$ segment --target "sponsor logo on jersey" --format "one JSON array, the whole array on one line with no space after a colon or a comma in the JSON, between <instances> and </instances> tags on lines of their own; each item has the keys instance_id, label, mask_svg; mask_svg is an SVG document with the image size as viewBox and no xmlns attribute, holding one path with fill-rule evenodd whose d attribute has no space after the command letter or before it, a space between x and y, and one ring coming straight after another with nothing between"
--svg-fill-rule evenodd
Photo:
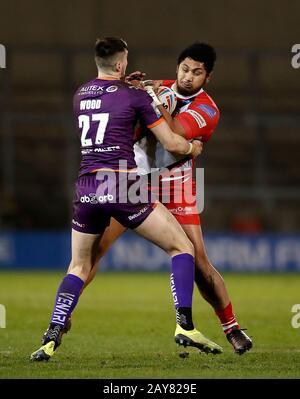
<instances>
[{"instance_id":1,"label":"sponsor logo on jersey","mask_svg":"<svg viewBox=\"0 0 300 399\"><path fill-rule=\"evenodd\" d=\"M190 109L186 111L188 113L193 116L193 117L196 121L199 127L202 128L206 126L206 122L204 118L196 111L194 110L190 110Z\"/></svg>"},{"instance_id":2,"label":"sponsor logo on jersey","mask_svg":"<svg viewBox=\"0 0 300 399\"><path fill-rule=\"evenodd\" d=\"M111 194L106 194L108 195L98 196L97 198L99 203L113 202L112 201L114 200L114 196Z\"/></svg>"},{"instance_id":3,"label":"sponsor logo on jersey","mask_svg":"<svg viewBox=\"0 0 300 399\"><path fill-rule=\"evenodd\" d=\"M80 202L83 203L97 204L101 203L102 204L108 202L110 202L114 200L114 196L111 194L97 196L97 194L93 193L88 194L90 195L85 195L80 197Z\"/></svg>"},{"instance_id":4,"label":"sponsor logo on jersey","mask_svg":"<svg viewBox=\"0 0 300 399\"><path fill-rule=\"evenodd\" d=\"M146 212L149 207L149 205L146 206L139 211L139 212L129 216L128 217L129 220L132 220L138 217L144 213L145 212Z\"/></svg>"},{"instance_id":5,"label":"sponsor logo on jersey","mask_svg":"<svg viewBox=\"0 0 300 399\"><path fill-rule=\"evenodd\" d=\"M72 218L72 223L77 226L81 228L84 228L85 226L85 224L81 224L75 220L73 219Z\"/></svg>"},{"instance_id":6,"label":"sponsor logo on jersey","mask_svg":"<svg viewBox=\"0 0 300 399\"><path fill-rule=\"evenodd\" d=\"M93 150L91 151L96 152L112 152L110 151L120 150L120 146L108 146L110 147L96 148Z\"/></svg>"},{"instance_id":7,"label":"sponsor logo on jersey","mask_svg":"<svg viewBox=\"0 0 300 399\"><path fill-rule=\"evenodd\" d=\"M80 197L80 202L83 203L98 204L97 197L95 193L90 193L89 195L85 195Z\"/></svg>"},{"instance_id":8,"label":"sponsor logo on jersey","mask_svg":"<svg viewBox=\"0 0 300 399\"><path fill-rule=\"evenodd\" d=\"M79 95L94 94L100 94L102 93L104 88L102 86L94 85L91 85L87 86L83 86L80 90Z\"/></svg>"},{"instance_id":9,"label":"sponsor logo on jersey","mask_svg":"<svg viewBox=\"0 0 300 399\"><path fill-rule=\"evenodd\" d=\"M106 88L106 92L114 92L118 90L118 87L116 86L108 86L110 87Z\"/></svg>"},{"instance_id":10,"label":"sponsor logo on jersey","mask_svg":"<svg viewBox=\"0 0 300 399\"><path fill-rule=\"evenodd\" d=\"M95 99L91 100L81 100L80 103L80 110L88 110L92 109L92 110L96 109L100 109L101 105L101 100L99 99Z\"/></svg>"},{"instance_id":11,"label":"sponsor logo on jersey","mask_svg":"<svg viewBox=\"0 0 300 399\"><path fill-rule=\"evenodd\" d=\"M194 208L190 207L186 207L178 206L180 207L172 208L168 208L169 212L171 212L173 214L185 214L183 215L189 214L193 214L197 213L197 210Z\"/></svg>"},{"instance_id":12,"label":"sponsor logo on jersey","mask_svg":"<svg viewBox=\"0 0 300 399\"><path fill-rule=\"evenodd\" d=\"M216 115L217 111L215 109L208 105L204 104L200 104L197 108L201 109L204 112L212 119Z\"/></svg>"},{"instance_id":13,"label":"sponsor logo on jersey","mask_svg":"<svg viewBox=\"0 0 300 399\"><path fill-rule=\"evenodd\" d=\"M86 150L82 150L81 153L83 155L84 155L94 152L94 149L84 149Z\"/></svg>"}]
</instances>

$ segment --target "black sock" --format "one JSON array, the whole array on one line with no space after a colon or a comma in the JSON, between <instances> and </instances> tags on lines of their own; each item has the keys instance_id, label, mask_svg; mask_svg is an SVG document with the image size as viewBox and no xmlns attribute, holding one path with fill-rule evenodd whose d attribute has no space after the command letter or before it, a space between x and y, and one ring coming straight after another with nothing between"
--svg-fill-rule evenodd
<instances>
[{"instance_id":1,"label":"black sock","mask_svg":"<svg viewBox=\"0 0 300 399\"><path fill-rule=\"evenodd\" d=\"M194 328L193 322L192 319L192 309L188 307L180 307L176 309L176 321L183 329L188 330L193 330Z\"/></svg>"}]
</instances>

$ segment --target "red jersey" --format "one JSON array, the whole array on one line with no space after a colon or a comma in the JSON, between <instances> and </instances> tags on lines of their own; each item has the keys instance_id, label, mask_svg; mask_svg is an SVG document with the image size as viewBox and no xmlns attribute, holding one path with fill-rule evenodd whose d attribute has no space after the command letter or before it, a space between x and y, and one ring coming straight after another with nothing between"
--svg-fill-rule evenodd
<instances>
[{"instance_id":1,"label":"red jersey","mask_svg":"<svg viewBox=\"0 0 300 399\"><path fill-rule=\"evenodd\" d=\"M195 163L189 156L173 154L165 150L161 144L155 140L154 136L149 136L143 138L140 142L135 145L135 154L138 167L141 171L141 174L153 172L156 167L158 170L165 169L161 176L160 184L151 183L151 191L156 194L162 203L168 208L181 224L199 224L199 218L196 206L196 186L193 177L193 168ZM207 142L213 133L220 117L220 113L216 105L210 96L201 88L198 93L191 96L183 96L176 92L174 80L164 80L162 85L170 87L175 93L177 97L177 104L174 113L171 115L176 118L184 128L186 140L199 139L203 142Z\"/></svg>"},{"instance_id":2,"label":"red jersey","mask_svg":"<svg viewBox=\"0 0 300 399\"><path fill-rule=\"evenodd\" d=\"M197 138L201 138L201 142L207 142L211 136L215 129L219 120L220 114L219 110L212 98L202 89L197 93L191 96L182 96L175 91L175 80L164 80L162 85L172 88L177 97L177 105L175 111L175 117L183 127L185 131L185 136L188 140Z\"/></svg>"}]
</instances>

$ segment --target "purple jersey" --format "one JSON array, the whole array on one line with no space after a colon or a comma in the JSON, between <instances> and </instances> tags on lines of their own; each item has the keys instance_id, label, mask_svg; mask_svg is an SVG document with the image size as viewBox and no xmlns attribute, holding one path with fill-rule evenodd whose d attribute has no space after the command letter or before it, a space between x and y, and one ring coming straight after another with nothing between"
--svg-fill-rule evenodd
<instances>
[{"instance_id":1,"label":"purple jersey","mask_svg":"<svg viewBox=\"0 0 300 399\"><path fill-rule=\"evenodd\" d=\"M144 91L133 87L119 80L109 80L95 79L79 87L74 96L74 115L78 124L81 141L81 151L82 157L79 176L96 171L101 168L119 169L119 161L123 160L127 162L127 169L136 168L133 149L134 141L134 127L138 119L150 128L156 125L159 118L151 105L152 101L151 97Z\"/></svg>"}]
</instances>

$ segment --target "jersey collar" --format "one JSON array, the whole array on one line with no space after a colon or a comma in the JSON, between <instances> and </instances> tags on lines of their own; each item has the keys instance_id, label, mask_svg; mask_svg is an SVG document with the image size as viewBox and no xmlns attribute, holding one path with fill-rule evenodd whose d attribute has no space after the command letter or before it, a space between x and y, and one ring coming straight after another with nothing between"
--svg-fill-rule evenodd
<instances>
[{"instance_id":1,"label":"jersey collar","mask_svg":"<svg viewBox=\"0 0 300 399\"><path fill-rule=\"evenodd\" d=\"M204 91L202 88L196 93L190 96L184 96L180 94L177 92L175 87L176 87L175 83L177 82L174 82L172 86L171 85L171 89L175 92L177 98L184 100L186 100L194 98L200 94Z\"/></svg>"}]
</instances>

